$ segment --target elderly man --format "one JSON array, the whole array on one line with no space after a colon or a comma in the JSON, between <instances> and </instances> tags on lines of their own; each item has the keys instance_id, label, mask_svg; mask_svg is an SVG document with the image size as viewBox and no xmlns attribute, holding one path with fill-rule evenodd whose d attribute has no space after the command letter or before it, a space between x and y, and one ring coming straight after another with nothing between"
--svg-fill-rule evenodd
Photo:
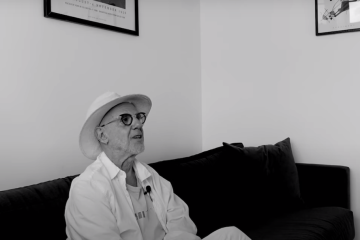
<instances>
[{"instance_id":1,"label":"elderly man","mask_svg":"<svg viewBox=\"0 0 360 240\"><path fill-rule=\"evenodd\" d=\"M143 126L150 111L152 103L148 96L137 94L122 96L112 92L107 92L98 97L89 108L85 122L81 131L79 144L84 155L88 158L95 161L86 168L84 172L73 180L65 210L66 232L69 240L201 240L196 234L197 230L188 213L188 206L174 193L170 182L161 177L155 170L148 165L136 160L136 156L144 151L144 135ZM247 236L235 227L228 227L217 230L203 239L210 240L250 240Z\"/></svg>"}]
</instances>

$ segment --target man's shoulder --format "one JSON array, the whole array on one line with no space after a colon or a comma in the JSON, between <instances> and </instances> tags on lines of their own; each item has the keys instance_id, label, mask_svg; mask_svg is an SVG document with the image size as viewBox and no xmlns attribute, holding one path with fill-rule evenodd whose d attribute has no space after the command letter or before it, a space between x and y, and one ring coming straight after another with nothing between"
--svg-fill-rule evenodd
<instances>
[{"instance_id":1,"label":"man's shoulder","mask_svg":"<svg viewBox=\"0 0 360 240\"><path fill-rule=\"evenodd\" d=\"M71 190L76 191L95 191L106 192L106 190L110 188L110 184L111 180L106 169L100 161L96 160L86 168L79 176L74 179L71 185Z\"/></svg>"}]
</instances>

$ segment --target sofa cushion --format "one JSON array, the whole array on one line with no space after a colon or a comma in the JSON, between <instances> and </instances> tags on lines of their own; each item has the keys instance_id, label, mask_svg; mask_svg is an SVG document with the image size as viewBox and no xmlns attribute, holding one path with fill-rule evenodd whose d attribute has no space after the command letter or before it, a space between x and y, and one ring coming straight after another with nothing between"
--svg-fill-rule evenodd
<instances>
[{"instance_id":1,"label":"sofa cushion","mask_svg":"<svg viewBox=\"0 0 360 240\"><path fill-rule=\"evenodd\" d=\"M313 208L296 211L276 217L270 220L263 225L251 231L244 231L252 240L314 240L312 239L321 240L350 240L354 239L355 235L353 215L352 211L344 208L336 207L324 207L320 208Z\"/></svg>"},{"instance_id":2,"label":"sofa cushion","mask_svg":"<svg viewBox=\"0 0 360 240\"><path fill-rule=\"evenodd\" d=\"M300 193L299 183L297 170L291 148L290 137L273 145L264 145L257 147L248 147L240 148L227 143L223 143L229 158L233 158L237 161L238 185L240 192L246 196L246 199L241 200L241 204L247 207L242 207L241 212L252 222L250 225L259 224L267 219L291 210L295 210L304 206L304 202L301 198ZM248 223L241 223L245 228L250 227Z\"/></svg>"}]
</instances>

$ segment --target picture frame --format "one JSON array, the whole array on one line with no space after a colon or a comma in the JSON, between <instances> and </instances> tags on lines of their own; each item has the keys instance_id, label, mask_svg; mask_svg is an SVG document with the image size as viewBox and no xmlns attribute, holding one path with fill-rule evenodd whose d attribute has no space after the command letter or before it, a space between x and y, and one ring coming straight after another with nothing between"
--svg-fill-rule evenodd
<instances>
[{"instance_id":1,"label":"picture frame","mask_svg":"<svg viewBox=\"0 0 360 240\"><path fill-rule=\"evenodd\" d=\"M360 0L315 0L315 7L316 29L316 36L343 33L360 31Z\"/></svg>"},{"instance_id":2,"label":"picture frame","mask_svg":"<svg viewBox=\"0 0 360 240\"><path fill-rule=\"evenodd\" d=\"M139 36L138 5L138 0L44 0L44 17L56 19L90 26L109 30L128 34L132 35Z\"/></svg>"}]
</instances>

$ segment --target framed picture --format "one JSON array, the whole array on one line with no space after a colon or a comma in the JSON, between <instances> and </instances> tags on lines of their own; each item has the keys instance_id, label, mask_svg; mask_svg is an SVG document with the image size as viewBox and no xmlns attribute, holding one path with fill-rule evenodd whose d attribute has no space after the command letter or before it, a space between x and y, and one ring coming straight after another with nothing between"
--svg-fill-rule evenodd
<instances>
[{"instance_id":1,"label":"framed picture","mask_svg":"<svg viewBox=\"0 0 360 240\"><path fill-rule=\"evenodd\" d=\"M316 36L324 35L342 33L349 32L360 31L360 0L315 0L316 16Z\"/></svg>"},{"instance_id":2,"label":"framed picture","mask_svg":"<svg viewBox=\"0 0 360 240\"><path fill-rule=\"evenodd\" d=\"M44 16L48 18L52 18L72 22L86 25L105 29L139 36L138 11L138 0L44 0Z\"/></svg>"}]
</instances>

